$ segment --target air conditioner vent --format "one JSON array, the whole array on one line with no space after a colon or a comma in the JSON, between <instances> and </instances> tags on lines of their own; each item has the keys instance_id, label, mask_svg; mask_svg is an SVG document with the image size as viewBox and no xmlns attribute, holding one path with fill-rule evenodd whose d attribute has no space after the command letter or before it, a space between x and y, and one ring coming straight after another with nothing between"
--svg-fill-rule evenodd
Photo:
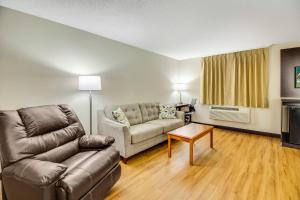
<instances>
[{"instance_id":1,"label":"air conditioner vent","mask_svg":"<svg viewBox=\"0 0 300 200\"><path fill-rule=\"evenodd\" d=\"M210 118L215 120L219 120L237 122L246 123L250 123L250 108L238 107L219 106L211 106L210 109Z\"/></svg>"},{"instance_id":2,"label":"air conditioner vent","mask_svg":"<svg viewBox=\"0 0 300 200\"><path fill-rule=\"evenodd\" d=\"M222 110L226 110L239 111L239 108L237 107L223 107L215 106L211 106L211 109Z\"/></svg>"}]
</instances>

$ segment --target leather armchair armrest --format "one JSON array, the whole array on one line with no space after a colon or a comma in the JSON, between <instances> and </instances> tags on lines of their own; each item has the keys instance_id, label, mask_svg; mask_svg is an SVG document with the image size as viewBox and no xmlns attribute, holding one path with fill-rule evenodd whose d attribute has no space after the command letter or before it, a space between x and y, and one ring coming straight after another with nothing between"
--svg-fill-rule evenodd
<instances>
[{"instance_id":1,"label":"leather armchair armrest","mask_svg":"<svg viewBox=\"0 0 300 200\"><path fill-rule=\"evenodd\" d=\"M109 146L113 144L115 140L114 138L110 136L98 135L83 135L79 140L79 147L82 149L94 149Z\"/></svg>"},{"instance_id":2,"label":"leather armchair armrest","mask_svg":"<svg viewBox=\"0 0 300 200\"><path fill-rule=\"evenodd\" d=\"M66 171L67 168L68 167L62 164L45 161L36 160L32 159L25 159L23 160L18 162L7 167L3 169L2 176L3 180L5 180L5 178L11 178L16 180L16 181L25 183L31 185L40 186L44 186L49 185L54 182L58 180L61 175Z\"/></svg>"}]
</instances>

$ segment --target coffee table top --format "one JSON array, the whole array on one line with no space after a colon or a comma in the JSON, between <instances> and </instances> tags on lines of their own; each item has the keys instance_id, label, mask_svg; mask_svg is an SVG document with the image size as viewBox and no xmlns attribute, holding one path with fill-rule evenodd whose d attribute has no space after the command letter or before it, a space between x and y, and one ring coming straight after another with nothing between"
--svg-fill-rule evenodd
<instances>
[{"instance_id":1,"label":"coffee table top","mask_svg":"<svg viewBox=\"0 0 300 200\"><path fill-rule=\"evenodd\" d=\"M185 138L189 139L193 139L199 136L200 135L205 134L211 131L214 127L209 125L198 124L194 123L190 123L190 124L184 126L180 128L173 130L169 132L168 133L168 134Z\"/></svg>"}]
</instances>

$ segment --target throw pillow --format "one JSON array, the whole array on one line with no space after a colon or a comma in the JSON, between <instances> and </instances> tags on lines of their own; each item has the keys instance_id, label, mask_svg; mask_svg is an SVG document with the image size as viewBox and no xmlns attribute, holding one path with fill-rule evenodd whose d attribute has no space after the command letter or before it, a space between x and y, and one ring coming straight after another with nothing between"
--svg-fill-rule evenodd
<instances>
[{"instance_id":1,"label":"throw pillow","mask_svg":"<svg viewBox=\"0 0 300 200\"><path fill-rule=\"evenodd\" d=\"M122 110L121 108L116 109L118 110L112 111L112 114L116 121L125 125L129 128L130 126L130 124L125 114Z\"/></svg>"},{"instance_id":2,"label":"throw pillow","mask_svg":"<svg viewBox=\"0 0 300 200\"><path fill-rule=\"evenodd\" d=\"M160 108L159 119L176 119L176 110L175 106L171 105L160 105Z\"/></svg>"}]
</instances>

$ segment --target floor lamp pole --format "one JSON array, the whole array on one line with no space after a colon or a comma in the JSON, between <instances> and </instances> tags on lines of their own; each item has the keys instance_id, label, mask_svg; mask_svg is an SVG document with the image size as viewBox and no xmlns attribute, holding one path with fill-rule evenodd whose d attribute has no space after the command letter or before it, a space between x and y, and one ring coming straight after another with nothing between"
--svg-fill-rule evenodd
<instances>
[{"instance_id":1,"label":"floor lamp pole","mask_svg":"<svg viewBox=\"0 0 300 200\"><path fill-rule=\"evenodd\" d=\"M89 100L90 106L90 135L92 135L92 91L90 90Z\"/></svg>"},{"instance_id":2,"label":"floor lamp pole","mask_svg":"<svg viewBox=\"0 0 300 200\"><path fill-rule=\"evenodd\" d=\"M183 104L182 101L181 91L179 91L180 96L180 100L179 104Z\"/></svg>"}]
</instances>

